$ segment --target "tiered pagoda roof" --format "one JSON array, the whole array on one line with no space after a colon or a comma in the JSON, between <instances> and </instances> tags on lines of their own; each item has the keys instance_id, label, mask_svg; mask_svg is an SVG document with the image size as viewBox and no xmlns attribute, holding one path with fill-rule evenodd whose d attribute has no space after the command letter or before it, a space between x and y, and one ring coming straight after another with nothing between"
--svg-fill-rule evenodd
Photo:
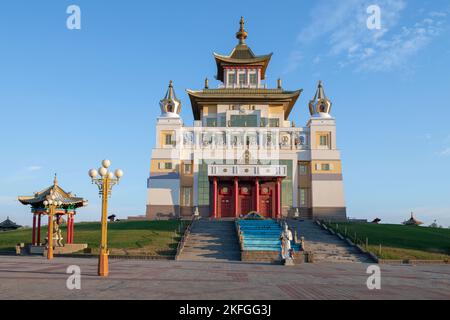
<instances>
[{"instance_id":1,"label":"tiered pagoda roof","mask_svg":"<svg viewBox=\"0 0 450 320\"><path fill-rule=\"evenodd\" d=\"M70 207L75 208L86 206L88 202L82 198L72 194L65 191L58 185L58 181L56 175L55 177L53 185L39 192L37 192L32 196L19 196L18 199L22 204L26 205L30 205L36 208L40 207L44 207L43 203L47 198L49 196L54 195L56 201L62 201L62 206L60 207L66 208Z\"/></svg>"},{"instance_id":2,"label":"tiered pagoda roof","mask_svg":"<svg viewBox=\"0 0 450 320\"><path fill-rule=\"evenodd\" d=\"M270 101L271 104L283 106L285 111L285 119L287 119L294 105L302 92L302 90L290 91L283 90L280 82L277 89L257 88L226 88L210 89L206 83L204 90L187 90L192 105L194 120L201 120L200 115L202 106L213 104L233 104L266 102ZM227 67L248 67L261 66L261 79L265 79L265 73L273 53L260 56L255 55L248 45L245 42L248 34L244 27L245 21L241 16L240 29L235 36L239 39L238 45L232 50L231 54L227 56L213 53L217 64L217 80L224 82L224 69Z\"/></svg>"},{"instance_id":3,"label":"tiered pagoda roof","mask_svg":"<svg viewBox=\"0 0 450 320\"><path fill-rule=\"evenodd\" d=\"M245 23L243 17L241 17L240 25L240 29L235 36L240 40L238 44L232 51L230 55L222 55L215 53L214 54L217 66L217 80L224 81L224 67L233 65L234 66L240 66L238 65L247 66L261 66L261 79L265 80L265 73L271 58L273 54L272 53L265 55L260 56L256 56L250 48L245 42L248 35L244 28Z\"/></svg>"},{"instance_id":4,"label":"tiered pagoda roof","mask_svg":"<svg viewBox=\"0 0 450 320\"><path fill-rule=\"evenodd\" d=\"M9 217L6 217L8 218L4 221L0 223L0 230L15 230L20 228L23 226L18 225L9 219Z\"/></svg>"}]
</instances>

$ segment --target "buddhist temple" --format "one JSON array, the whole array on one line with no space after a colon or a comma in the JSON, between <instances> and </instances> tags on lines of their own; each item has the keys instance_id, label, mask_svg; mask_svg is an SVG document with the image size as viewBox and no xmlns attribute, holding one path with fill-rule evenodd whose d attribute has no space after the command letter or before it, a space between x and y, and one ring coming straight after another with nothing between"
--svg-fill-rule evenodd
<instances>
[{"instance_id":1,"label":"buddhist temple","mask_svg":"<svg viewBox=\"0 0 450 320\"><path fill-rule=\"evenodd\" d=\"M6 217L8 218L4 221L0 223L0 232L3 231L9 231L16 230L22 227L23 226L18 225L9 219L9 217Z\"/></svg>"},{"instance_id":2,"label":"buddhist temple","mask_svg":"<svg viewBox=\"0 0 450 320\"><path fill-rule=\"evenodd\" d=\"M65 243L70 244L74 244L74 219L77 213L76 209L86 206L88 202L84 199L76 196L69 192L64 191L59 185L55 174L53 185L39 192L34 193L32 196L19 196L18 199L22 204L31 206L31 212L33 216L33 229L31 242L32 246L40 246L42 242L41 233L41 222L42 216L48 215L47 209L45 207L44 202L49 196L53 197L57 201L61 201L62 205L56 209L54 218L58 226L63 223L63 217L66 216L67 232Z\"/></svg>"},{"instance_id":3,"label":"buddhist temple","mask_svg":"<svg viewBox=\"0 0 450 320\"><path fill-rule=\"evenodd\" d=\"M331 114L332 100L326 96L324 82L318 81L316 92L310 92L311 99L308 105L295 107L303 89L288 90L284 88L281 79L272 79L276 86L270 88L267 72L273 53L258 55L253 52L247 42L249 35L245 27L245 20L241 18L236 36L238 42L228 55L214 53L213 57L217 71L215 78L218 82L216 88L207 78L201 90L187 89L194 121L192 126L185 125L180 114L182 102L175 94L175 83L170 81L166 94L159 104L161 112L156 123L156 144L153 149L148 184L147 219L189 217L195 214L211 219L235 219L254 211L266 218L277 219L288 216L309 219L346 219L346 211L340 151L336 141L336 123ZM305 126L297 127L289 118L293 112L308 114L309 118Z\"/></svg>"},{"instance_id":4,"label":"buddhist temple","mask_svg":"<svg viewBox=\"0 0 450 320\"><path fill-rule=\"evenodd\" d=\"M404 225L414 226L418 226L423 225L423 222L419 221L420 220L415 219L414 215L411 211L411 215L410 219L403 222Z\"/></svg>"}]
</instances>

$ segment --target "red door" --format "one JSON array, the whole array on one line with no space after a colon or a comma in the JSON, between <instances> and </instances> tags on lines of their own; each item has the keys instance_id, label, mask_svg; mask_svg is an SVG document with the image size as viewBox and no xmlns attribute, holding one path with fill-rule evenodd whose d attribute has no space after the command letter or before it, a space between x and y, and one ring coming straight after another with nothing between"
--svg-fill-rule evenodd
<instances>
[{"instance_id":1,"label":"red door","mask_svg":"<svg viewBox=\"0 0 450 320\"><path fill-rule=\"evenodd\" d=\"M252 186L250 185L241 185L239 189L239 198L240 208L239 212L244 215L249 213L249 212L253 211L253 203L252 190Z\"/></svg>"},{"instance_id":2,"label":"red door","mask_svg":"<svg viewBox=\"0 0 450 320\"><path fill-rule=\"evenodd\" d=\"M231 184L220 184L218 189L218 211L219 217L234 217L234 211L233 202L232 198L233 192Z\"/></svg>"},{"instance_id":3,"label":"red door","mask_svg":"<svg viewBox=\"0 0 450 320\"><path fill-rule=\"evenodd\" d=\"M273 207L274 184L272 183L263 183L265 184L261 184L260 189L259 201L260 201L259 205L260 209L260 214L265 217L272 217Z\"/></svg>"}]
</instances>

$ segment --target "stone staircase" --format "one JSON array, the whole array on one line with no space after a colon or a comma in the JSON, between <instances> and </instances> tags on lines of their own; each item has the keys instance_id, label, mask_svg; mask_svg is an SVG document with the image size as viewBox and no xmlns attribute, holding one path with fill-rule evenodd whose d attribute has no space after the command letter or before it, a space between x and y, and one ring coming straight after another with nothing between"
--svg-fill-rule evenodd
<instances>
[{"instance_id":1,"label":"stone staircase","mask_svg":"<svg viewBox=\"0 0 450 320\"><path fill-rule=\"evenodd\" d=\"M192 226L191 231L185 243L184 248L178 258L178 260L189 261L211 261L215 262L226 261L240 261L240 249L235 227L234 221L212 221L205 219L201 219L194 222Z\"/></svg>"},{"instance_id":2,"label":"stone staircase","mask_svg":"<svg viewBox=\"0 0 450 320\"><path fill-rule=\"evenodd\" d=\"M320 263L323 262L350 263L368 263L372 262L368 256L362 253L356 248L350 245L345 241L323 229L311 220L289 220L288 223L292 230L297 230L299 239L302 235L305 240L305 250L313 252L314 262Z\"/></svg>"}]
</instances>

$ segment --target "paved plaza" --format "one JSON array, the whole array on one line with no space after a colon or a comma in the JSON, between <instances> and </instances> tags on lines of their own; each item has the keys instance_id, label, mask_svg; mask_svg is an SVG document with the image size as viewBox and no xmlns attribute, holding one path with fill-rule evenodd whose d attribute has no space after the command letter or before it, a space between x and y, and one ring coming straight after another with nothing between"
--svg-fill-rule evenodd
<instances>
[{"instance_id":1,"label":"paved plaza","mask_svg":"<svg viewBox=\"0 0 450 320\"><path fill-rule=\"evenodd\" d=\"M366 270L369 264L303 264L291 267L263 264L256 264L237 262L218 263L214 262L114 260L110 260L110 277L102 278L96 277L97 260L91 259L56 258L52 262L40 257L16 257L0 256L0 299L47 299L56 297L63 299L184 299L192 300L203 299L245 300L280 299L418 299L450 299L450 265L422 265L418 266L398 265L381 265L381 290L368 290L366 283L367 277ZM65 271L69 265L78 265L81 269L81 290L68 290L65 284L69 276Z\"/></svg>"}]
</instances>

